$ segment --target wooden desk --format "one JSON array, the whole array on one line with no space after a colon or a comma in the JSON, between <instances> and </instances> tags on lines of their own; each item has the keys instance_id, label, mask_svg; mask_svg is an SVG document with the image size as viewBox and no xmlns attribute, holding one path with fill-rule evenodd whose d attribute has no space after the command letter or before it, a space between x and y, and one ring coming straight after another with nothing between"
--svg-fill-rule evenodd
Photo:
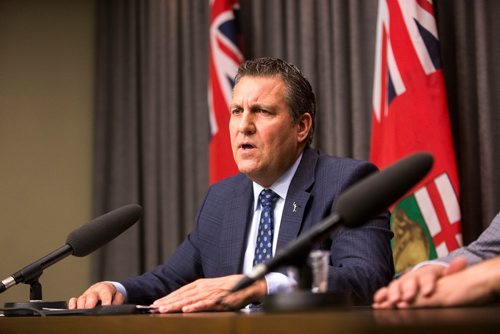
<instances>
[{"instance_id":1,"label":"wooden desk","mask_svg":"<svg viewBox=\"0 0 500 334\"><path fill-rule=\"evenodd\" d=\"M473 333L500 333L500 305L486 307L410 310L372 310L368 308L353 308L349 310L336 310L316 312L282 313L212 313L153 315L99 316L17 317L0 317L0 334L15 333L77 333L137 333L148 334L152 333L241 334L261 334L265 333L280 334L304 333L308 334L337 333L377 333L386 334L390 333L407 334L415 333L422 334L444 333L448 334Z\"/></svg>"}]
</instances>

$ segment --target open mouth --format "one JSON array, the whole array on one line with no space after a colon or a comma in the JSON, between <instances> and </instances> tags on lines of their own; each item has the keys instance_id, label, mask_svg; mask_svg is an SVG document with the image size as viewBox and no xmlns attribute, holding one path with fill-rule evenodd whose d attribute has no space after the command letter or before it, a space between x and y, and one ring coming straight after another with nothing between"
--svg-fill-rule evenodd
<instances>
[{"instance_id":1,"label":"open mouth","mask_svg":"<svg viewBox=\"0 0 500 334\"><path fill-rule=\"evenodd\" d=\"M247 143L244 143L240 145L240 149L241 148L245 150L247 150L255 148L255 146L251 144Z\"/></svg>"}]
</instances>

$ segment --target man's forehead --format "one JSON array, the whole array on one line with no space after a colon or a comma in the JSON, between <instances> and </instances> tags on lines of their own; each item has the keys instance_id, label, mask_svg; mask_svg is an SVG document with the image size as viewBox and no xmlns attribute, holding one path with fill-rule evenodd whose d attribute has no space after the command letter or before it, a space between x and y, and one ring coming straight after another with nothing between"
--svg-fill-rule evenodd
<instances>
[{"instance_id":1,"label":"man's forehead","mask_svg":"<svg viewBox=\"0 0 500 334\"><path fill-rule=\"evenodd\" d=\"M254 99L258 98L271 97L276 98L284 95L284 86L283 82L279 78L271 77L243 77L236 85L233 90L233 101L235 97L239 99L241 98Z\"/></svg>"}]
</instances>

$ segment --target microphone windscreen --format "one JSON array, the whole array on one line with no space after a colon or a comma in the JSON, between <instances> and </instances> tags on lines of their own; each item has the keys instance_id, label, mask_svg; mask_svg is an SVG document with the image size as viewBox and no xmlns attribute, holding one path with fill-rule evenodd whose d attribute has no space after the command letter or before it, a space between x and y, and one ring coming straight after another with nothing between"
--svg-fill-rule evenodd
<instances>
[{"instance_id":1,"label":"microphone windscreen","mask_svg":"<svg viewBox=\"0 0 500 334\"><path fill-rule=\"evenodd\" d=\"M420 152L411 155L393 164L377 173L370 174L369 176L355 184L340 195L334 205L334 209L339 215L342 221L345 225L354 227L363 224L367 220L380 213L391 205L410 190L414 186L429 172L433 164L433 158L431 154Z\"/></svg>"},{"instance_id":2,"label":"microphone windscreen","mask_svg":"<svg viewBox=\"0 0 500 334\"><path fill-rule=\"evenodd\" d=\"M71 232L66 239L66 243L72 247L74 256L82 257L87 255L109 242L133 225L142 215L142 207L136 204L130 204L109 212L94 219L88 223L79 227Z\"/></svg>"}]
</instances>

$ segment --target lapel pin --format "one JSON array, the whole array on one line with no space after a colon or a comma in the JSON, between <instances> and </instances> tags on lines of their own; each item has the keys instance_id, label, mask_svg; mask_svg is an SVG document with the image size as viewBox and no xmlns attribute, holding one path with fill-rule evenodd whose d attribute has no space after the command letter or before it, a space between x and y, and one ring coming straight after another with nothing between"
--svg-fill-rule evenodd
<instances>
[{"instance_id":1,"label":"lapel pin","mask_svg":"<svg viewBox=\"0 0 500 334\"><path fill-rule=\"evenodd\" d=\"M293 213L298 212L296 210L298 206L295 201L294 203L293 201L293 211L291 212L295 212Z\"/></svg>"}]
</instances>

